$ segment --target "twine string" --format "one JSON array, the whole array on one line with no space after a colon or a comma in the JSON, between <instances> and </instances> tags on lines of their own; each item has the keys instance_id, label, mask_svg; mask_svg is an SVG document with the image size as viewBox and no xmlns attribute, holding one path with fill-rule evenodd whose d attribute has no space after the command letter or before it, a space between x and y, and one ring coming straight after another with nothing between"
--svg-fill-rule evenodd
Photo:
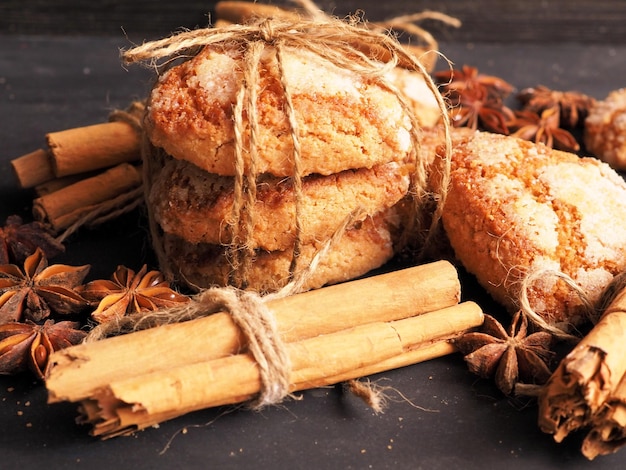
<instances>
[{"instance_id":1,"label":"twine string","mask_svg":"<svg viewBox=\"0 0 626 470\"><path fill-rule=\"evenodd\" d=\"M231 316L248 339L248 347L258 365L261 377L262 391L251 407L260 408L269 405L279 403L289 392L291 366L288 353L278 332L273 314L259 295L252 291L240 291L236 291L238 299L234 304L228 306Z\"/></svg>"},{"instance_id":2,"label":"twine string","mask_svg":"<svg viewBox=\"0 0 626 470\"><path fill-rule=\"evenodd\" d=\"M580 338L568 332L567 326L561 327L549 323L537 312L533 308L529 299L529 293L533 286L536 282L549 277L555 277L563 281L577 296L580 300L585 318L595 324L598 319L598 310L585 291L569 276L562 272L550 269L537 269L527 274L522 281L519 296L520 310L529 320L541 328L551 333L558 338L569 341L578 342Z\"/></svg>"},{"instance_id":3,"label":"twine string","mask_svg":"<svg viewBox=\"0 0 626 470\"><path fill-rule=\"evenodd\" d=\"M234 202L232 210L231 229L231 243L228 251L231 267L231 283L245 289L247 282L247 274L254 256L254 248L251 242L255 221L255 205L257 198L257 182L258 140L259 128L257 107L258 95L258 69L267 42L273 42L293 146L293 167L292 180L295 198L295 209L294 213L295 229L293 251L289 272L291 280L295 272L301 249L302 225L301 209L303 197L302 180L301 147L298 135L298 125L290 87L287 81L283 66L284 59L282 46L280 40L273 41L274 34L271 20L265 20L260 24L262 41L248 43L244 62L245 66L242 83L233 109L234 117L235 147L235 169ZM248 121L250 136L247 143L249 156L246 168L245 148L245 133L244 110Z\"/></svg>"},{"instance_id":4,"label":"twine string","mask_svg":"<svg viewBox=\"0 0 626 470\"><path fill-rule=\"evenodd\" d=\"M140 136L144 128L143 127L142 123L145 110L145 102L141 101L134 101L124 110L116 109L110 112L109 117L109 122L124 122L131 126Z\"/></svg>"},{"instance_id":5,"label":"twine string","mask_svg":"<svg viewBox=\"0 0 626 470\"><path fill-rule=\"evenodd\" d=\"M416 163L410 191L414 197L417 211L428 194L426 188L426 162L419 155L419 123L403 95L383 77L401 61L408 64L425 79L440 108L446 143L445 161L449 161L451 150L450 126L445 103L432 79L418 59L408 52L390 35L329 17L292 21L267 19L248 24L183 32L171 37L143 44L122 53L123 60L128 64L139 62L158 69L184 59L206 46L219 46L244 51L243 79L233 109L235 140L235 199L229 223L233 237L228 252L233 268L241 268L253 255L250 239L254 222L253 207L256 201L256 171L258 125L256 108L261 56L265 51L272 52L276 60L293 149L293 169L291 177L295 198L295 240L289 282L279 291L264 296L232 287L211 288L199 292L186 306L154 312L135 314L132 320L121 319L119 325L95 327L88 340L116 333L120 329L151 327L160 324L181 321L225 310L231 313L249 339L250 351L259 365L263 390L256 403L260 406L279 402L289 391L290 366L284 347L275 329L274 320L266 305L268 300L294 294L302 290L322 260L356 219L365 216L361 208L354 209L315 255L309 265L296 271L296 262L300 252L302 225L301 217L302 191L301 148L298 133L298 125L289 81L284 72L284 55L287 48L308 51L340 68L350 71L390 91L399 101L411 122L412 157ZM367 45L371 51L386 49L391 59L383 62L354 44ZM442 193L435 198L440 206L444 204L447 187L442 186ZM438 223L440 212L435 212L433 226Z\"/></svg>"},{"instance_id":6,"label":"twine string","mask_svg":"<svg viewBox=\"0 0 626 470\"><path fill-rule=\"evenodd\" d=\"M222 28L211 28L183 32L171 37L144 44L122 53L126 63L141 62L158 68L158 62L162 60L166 64L204 46L220 45L244 51L244 75L234 108L235 154L236 171L235 180L235 197L230 224L234 237L228 250L232 271L237 274L231 278L238 287L245 287L246 269L254 255L250 241L257 174L254 170L256 149L256 126L255 99L259 78L257 69L262 49L271 51L276 59L292 144L293 171L291 177L295 199L294 219L295 225L290 277L294 274L301 247L302 222L301 218L302 192L301 149L298 134L298 125L288 78L284 72L284 48L303 49L317 55L338 67L351 71L364 78L369 79L394 94L411 121L410 131L414 169L410 188L414 209L404 229L404 238L425 236L420 248L422 255L432 242L440 221L449 181L451 144L449 119L445 103L431 77L417 58L407 51L393 38L388 35L329 17L319 20L286 21L273 19L265 19L249 24L237 24ZM442 184L435 195L427 192L427 161L420 156L419 123L406 99L385 77L386 72L397 66L399 61L409 65L423 77L438 103L444 128L445 155L436 162L442 175ZM418 231L420 212L429 198L435 202L429 230ZM364 52L367 47L355 47L356 43L367 45L372 50L383 48L389 53L389 60L382 62ZM249 142L245 140L246 124L250 133Z\"/></svg>"},{"instance_id":7,"label":"twine string","mask_svg":"<svg viewBox=\"0 0 626 470\"><path fill-rule=\"evenodd\" d=\"M262 387L258 397L250 406L256 409L282 401L289 393L291 367L288 354L284 343L278 332L273 313L269 309L260 295L253 291L244 291L231 286L210 288L198 293L189 303L156 311L143 312L121 317L94 327L85 339L84 343L91 343L111 336L129 333L172 323L178 323L208 316L220 312L228 312L237 326L241 329L248 341L247 347L258 366Z\"/></svg>"},{"instance_id":8,"label":"twine string","mask_svg":"<svg viewBox=\"0 0 626 470\"><path fill-rule=\"evenodd\" d=\"M256 158L257 154L256 137L258 129L258 123L256 113L256 79L255 75L262 50L258 46L259 42L249 44L246 50L245 68L241 85L236 97L236 101L233 110L233 116L235 140L235 159L234 198L230 221L231 241L226 254L230 261L231 266L230 277L230 284L245 288L247 280L247 269L251 255L250 236L253 230L254 218L254 204L256 197ZM250 128L249 151L250 156L247 171L245 163L245 129L244 114L247 114Z\"/></svg>"},{"instance_id":9,"label":"twine string","mask_svg":"<svg viewBox=\"0 0 626 470\"><path fill-rule=\"evenodd\" d=\"M302 291L304 284L320 262L339 240L347 227L363 214L359 208L347 217L335 233L316 254L309 266L297 274L294 279L277 292L262 296L254 291L245 291L231 286L207 288L199 292L187 303L153 311L145 311L121 317L96 326L89 333L83 342L89 343L101 340L107 337L130 333L163 325L193 320L221 312L228 312L248 340L248 348L258 365L261 379L261 391L258 397L251 405L255 410L265 406L280 403L289 393L291 370L291 365L285 343L280 336L273 313L267 306L267 302L286 297Z\"/></svg>"},{"instance_id":10,"label":"twine string","mask_svg":"<svg viewBox=\"0 0 626 470\"><path fill-rule=\"evenodd\" d=\"M427 10L422 12L398 16L390 19L373 23L374 28L382 28L400 30L410 34L411 36L422 40L426 47L434 50L438 48L438 43L430 32L414 23L426 20L434 20L456 28L460 27L461 23L458 19L442 13L434 11Z\"/></svg>"},{"instance_id":11,"label":"twine string","mask_svg":"<svg viewBox=\"0 0 626 470\"><path fill-rule=\"evenodd\" d=\"M302 151L298 131L298 123L290 89L283 66L284 62L284 53L281 40L275 43L276 51L276 55L287 115L291 131L290 133L293 147L293 166L292 181L295 198L295 208L294 212L295 230L292 258L289 269L289 279L293 280L297 267L297 261L300 254L302 241L302 219L301 215L302 209L303 192L302 181ZM272 24L268 20L267 24Z\"/></svg>"},{"instance_id":12,"label":"twine string","mask_svg":"<svg viewBox=\"0 0 626 470\"><path fill-rule=\"evenodd\" d=\"M596 310L602 313L606 311L609 306L626 287L626 271L622 271L614 277L607 287L603 291L598 302L598 306Z\"/></svg>"},{"instance_id":13,"label":"twine string","mask_svg":"<svg viewBox=\"0 0 626 470\"><path fill-rule=\"evenodd\" d=\"M255 42L250 45L244 73L244 81L247 85L247 98L246 105L247 115L250 131L250 136L248 145L249 157L249 166L247 170L243 164L235 170L245 176L245 197L241 215L244 219L244 236L242 245L243 251L243 260L241 274L243 276L241 284L244 288L247 284L247 274L253 259L254 251L251 241L255 223L255 208L257 197L257 182L258 172L257 168L258 152L258 139L259 129L257 105L258 89L257 83L258 70L264 48L263 43ZM243 119L239 119L238 124L243 126Z\"/></svg>"}]
</instances>

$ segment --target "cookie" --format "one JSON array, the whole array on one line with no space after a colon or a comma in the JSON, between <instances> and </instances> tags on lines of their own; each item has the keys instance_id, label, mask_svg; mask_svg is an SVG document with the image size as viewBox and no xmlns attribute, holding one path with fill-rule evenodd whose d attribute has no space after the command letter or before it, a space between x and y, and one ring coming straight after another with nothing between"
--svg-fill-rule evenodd
<instances>
[{"instance_id":1,"label":"cookie","mask_svg":"<svg viewBox=\"0 0 626 470\"><path fill-rule=\"evenodd\" d=\"M517 309L521 283L528 274L546 270L563 273L572 278L593 303L616 274L626 269L626 183L612 168L594 158L583 158L516 138L479 132L455 142L452 159L451 182L443 214L443 225L456 257L493 297L511 310ZM532 285L527 295L533 310L551 324L579 325L584 321L581 300L571 287L554 275L545 275Z\"/></svg>"},{"instance_id":2,"label":"cookie","mask_svg":"<svg viewBox=\"0 0 626 470\"><path fill-rule=\"evenodd\" d=\"M245 282L242 286L232 282L233 269L226 255L225 247L212 244L192 244L177 236L165 234L163 238L164 252L168 260L169 270L178 281L194 288L204 288L214 286L236 285L262 293L274 292L286 285L290 278L289 273L293 250L273 251L258 250L245 275ZM349 228L321 260L304 285L305 290L316 288L353 279L381 266L393 257L394 253L393 239L398 230L399 221L393 209L366 219ZM302 246L297 264L296 275L309 265L314 256L324 247L324 241L316 240Z\"/></svg>"},{"instance_id":3,"label":"cookie","mask_svg":"<svg viewBox=\"0 0 626 470\"><path fill-rule=\"evenodd\" d=\"M412 149L410 133L412 121L396 95L380 86L374 79L337 66L313 52L285 47L283 69L291 93L301 150L301 175L314 173L327 175L355 168L368 168L390 162L405 163ZM145 121L145 130L152 144L178 159L189 161L207 172L227 176L236 175L233 109L242 80L242 52L234 49L205 48L193 58L166 71L154 86L149 99ZM268 46L261 60L256 108L258 122L256 172L282 177L294 175L292 130L286 110L285 98L273 49ZM245 119L243 149L249 149L249 125ZM244 150L245 173L250 171L250 154Z\"/></svg>"},{"instance_id":4,"label":"cookie","mask_svg":"<svg viewBox=\"0 0 626 470\"><path fill-rule=\"evenodd\" d=\"M617 170L626 170L626 89L621 89L611 92L603 101L598 101L590 108L589 113L585 121L584 132L584 142L587 150Z\"/></svg>"},{"instance_id":5,"label":"cookie","mask_svg":"<svg viewBox=\"0 0 626 470\"><path fill-rule=\"evenodd\" d=\"M210 174L185 161L169 159L152 182L149 199L154 217L164 232L178 236L190 243L232 244L232 229L228 221L233 218L234 178ZM363 211L363 217L374 214L392 206L405 196L409 187L409 168L401 168L396 162L367 169L348 170L328 176L310 175L303 180L300 218L302 230L301 241L305 243L329 238L351 213L358 208ZM285 250L295 244L296 230L296 197L291 179L264 176L258 180L256 202L248 211L255 220L245 245L269 251Z\"/></svg>"}]
</instances>

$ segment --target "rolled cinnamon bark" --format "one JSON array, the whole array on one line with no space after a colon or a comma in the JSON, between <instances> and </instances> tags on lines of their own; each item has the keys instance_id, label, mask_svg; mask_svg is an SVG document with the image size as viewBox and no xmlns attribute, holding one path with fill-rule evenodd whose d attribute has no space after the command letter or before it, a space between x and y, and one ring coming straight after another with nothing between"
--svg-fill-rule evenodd
<instances>
[{"instance_id":1,"label":"rolled cinnamon bark","mask_svg":"<svg viewBox=\"0 0 626 470\"><path fill-rule=\"evenodd\" d=\"M85 179L54 192L38 198L33 201L33 214L36 219L50 226L54 232L58 232L70 226L99 205L113 199L117 196L140 186L142 182L141 170L126 162L95 176Z\"/></svg>"},{"instance_id":2,"label":"rolled cinnamon bark","mask_svg":"<svg viewBox=\"0 0 626 470\"><path fill-rule=\"evenodd\" d=\"M128 123L114 121L89 126L76 128L50 133L46 136L50 151L53 156L52 160L53 170L56 177L61 177L115 166L121 163L141 160L140 136L136 129Z\"/></svg>"},{"instance_id":3,"label":"rolled cinnamon bark","mask_svg":"<svg viewBox=\"0 0 626 470\"><path fill-rule=\"evenodd\" d=\"M170 324L57 351L51 359L53 366L47 381L50 402L77 401L87 398L94 390L122 378L135 376L138 370L145 374L168 370L183 364L192 364L240 353L246 346L246 340L228 313L216 313L206 317L180 323ZM446 260L431 263L327 287L269 301L267 305L274 314L279 334L285 342L293 342L343 330L349 327L381 321L392 321L442 309L458 304L460 297L460 284L456 268ZM201 303L201 296L192 301Z\"/></svg>"},{"instance_id":4,"label":"rolled cinnamon bark","mask_svg":"<svg viewBox=\"0 0 626 470\"><path fill-rule=\"evenodd\" d=\"M130 123L123 121L112 121L104 123L64 130L47 134L46 138L48 145L47 149L40 149L12 160L11 165L21 187L26 188L31 188L56 179L72 175L78 175L115 166L121 163L139 161L141 157L140 138L139 132Z\"/></svg>"},{"instance_id":5,"label":"rolled cinnamon bark","mask_svg":"<svg viewBox=\"0 0 626 470\"><path fill-rule=\"evenodd\" d=\"M97 171L84 174L71 175L59 178L55 178L39 184L34 187L35 192L38 198L52 193L78 182L83 179L92 177L98 175Z\"/></svg>"},{"instance_id":6,"label":"rolled cinnamon bark","mask_svg":"<svg viewBox=\"0 0 626 470\"><path fill-rule=\"evenodd\" d=\"M626 375L620 382L617 388L607 400L602 408L599 412L591 421L591 428L584 440L581 449L584 456L591 460L600 455L605 455L613 453L626 445Z\"/></svg>"},{"instance_id":7,"label":"rolled cinnamon bark","mask_svg":"<svg viewBox=\"0 0 626 470\"><path fill-rule=\"evenodd\" d=\"M569 433L589 426L606 405L608 399L614 395L626 371L626 288L616 295L604 312L600 320L589 333L561 362L542 391L539 400L539 426L544 432L552 434L557 442L561 442Z\"/></svg>"},{"instance_id":8,"label":"rolled cinnamon bark","mask_svg":"<svg viewBox=\"0 0 626 470\"><path fill-rule=\"evenodd\" d=\"M52 165L51 156L47 150L39 149L35 151L12 160L11 163L13 171L18 181L19 185L23 188L31 188L51 180L55 178L54 170Z\"/></svg>"},{"instance_id":9,"label":"rolled cinnamon bark","mask_svg":"<svg viewBox=\"0 0 626 470\"><path fill-rule=\"evenodd\" d=\"M90 397L83 401L86 422L95 426L92 433L106 438L138 430L195 410L246 401L254 397L262 389L261 377L252 354L240 354L189 365L181 365L173 369L116 380L94 391ZM324 335L286 344L291 365L290 392L317 387L359 377L366 371L380 372L404 355L429 346L438 339L456 334L481 324L483 320L482 310L470 301L452 307L392 322L375 322Z\"/></svg>"}]
</instances>

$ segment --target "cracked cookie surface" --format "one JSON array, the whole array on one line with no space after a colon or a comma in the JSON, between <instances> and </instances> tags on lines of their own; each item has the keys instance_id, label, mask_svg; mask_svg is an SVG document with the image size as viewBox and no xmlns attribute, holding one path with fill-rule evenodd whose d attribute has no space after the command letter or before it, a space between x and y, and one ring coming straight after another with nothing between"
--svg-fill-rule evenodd
<instances>
[{"instance_id":1,"label":"cracked cookie surface","mask_svg":"<svg viewBox=\"0 0 626 470\"><path fill-rule=\"evenodd\" d=\"M516 309L520 285L526 274L541 270L561 272L571 277L593 302L616 274L626 269L626 224L622 215L626 210L626 182L606 164L592 158L585 158L514 138L479 132L455 142L452 163L451 184L443 216L444 227L457 257L491 295L511 310ZM533 285L528 294L533 309L551 323L567 322L575 325L581 322L581 301L571 288L554 276L546 275Z\"/></svg>"},{"instance_id":2,"label":"cracked cookie surface","mask_svg":"<svg viewBox=\"0 0 626 470\"><path fill-rule=\"evenodd\" d=\"M410 133L411 119L396 96L383 88L373 79L339 67L311 52L286 47L284 52L283 73L290 90L301 148L301 175L315 173L326 175L353 168L369 168L382 163L406 161L412 148ZM145 127L153 145L160 147L175 158L187 160L210 173L230 176L235 175L235 131L233 121L233 107L243 79L241 52L235 50L206 48L193 58L165 72L152 90L147 109ZM258 122L256 172L282 176L294 175L293 158L294 147L283 88L273 50L268 46L259 66L258 98L255 104ZM250 127L244 112L243 149L249 149ZM250 154L244 150L243 160L246 173L250 170Z\"/></svg>"}]
</instances>

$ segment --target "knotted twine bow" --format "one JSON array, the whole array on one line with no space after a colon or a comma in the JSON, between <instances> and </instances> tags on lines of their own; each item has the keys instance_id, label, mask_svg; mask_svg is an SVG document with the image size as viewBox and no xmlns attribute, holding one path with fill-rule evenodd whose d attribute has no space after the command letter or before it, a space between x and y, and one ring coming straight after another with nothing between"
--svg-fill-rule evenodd
<instances>
[{"instance_id":1,"label":"knotted twine bow","mask_svg":"<svg viewBox=\"0 0 626 470\"><path fill-rule=\"evenodd\" d=\"M392 36L358 26L356 19L346 22L330 18L290 21L267 19L244 25L237 24L222 28L210 28L183 32L168 38L147 43L124 52L122 56L127 64L142 62L158 70L177 61L191 58L205 46L220 46L243 52L243 79L234 104L235 158L236 165L234 202L232 212L232 245L229 251L231 265L245 269L252 258L254 248L248 242L254 219L253 209L256 198L256 171L258 122L256 108L261 55L270 49L275 55L293 147L293 173L291 177L295 196L295 239L290 270L290 282L278 292L264 296L230 287L205 289L184 307L126 317L111 327L104 325L93 331L88 340L94 340L109 334L195 318L220 311L230 311L234 319L248 336L250 349L261 369L262 391L257 404L261 406L279 402L288 394L290 370L289 361L280 337L276 332L273 317L264 304L268 299L290 295L299 291L326 253L358 214L358 208L345 220L305 269L296 273L296 265L300 250L302 226L301 222L302 188L301 147L290 85L283 72L285 48L311 52L339 67L372 81L395 96L411 122L412 158L415 164L411 185L415 214L407 224L406 232L415 234L419 211L431 197L427 190L427 159L420 158L419 124L407 100L385 77L385 73L402 62L424 77L440 108L445 134L445 154L438 162L442 176L441 193L433 196L436 206L424 246L428 245L440 219L449 178L451 146L450 129L445 103L432 79L418 59L409 53ZM249 148L244 149L245 115L249 128ZM378 61L375 52L382 49L390 59L384 62ZM248 166L244 165L244 151L249 153ZM241 280L238 284L245 286L245 274Z\"/></svg>"}]
</instances>

